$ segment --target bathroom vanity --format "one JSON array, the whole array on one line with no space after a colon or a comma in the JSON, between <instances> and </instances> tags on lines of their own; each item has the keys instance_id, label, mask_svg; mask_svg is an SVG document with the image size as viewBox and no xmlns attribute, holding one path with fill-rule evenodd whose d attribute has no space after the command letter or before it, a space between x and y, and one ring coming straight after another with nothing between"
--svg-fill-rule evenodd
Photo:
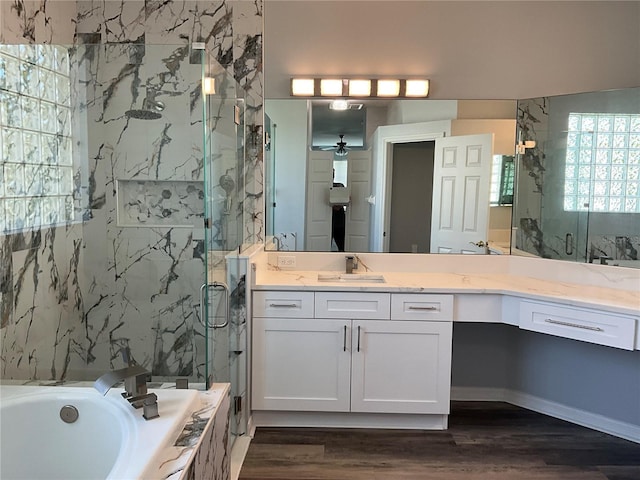
<instances>
[{"instance_id":1,"label":"bathroom vanity","mask_svg":"<svg viewBox=\"0 0 640 480\"><path fill-rule=\"evenodd\" d=\"M554 271L554 264L538 259L503 257L499 261L482 256L452 256L447 260L428 255L410 256L369 255L361 265L360 274L344 275L338 269L345 256L334 254L300 254L297 258L298 270L277 268L277 253L256 258L252 284L252 408L254 425L307 426L343 426L436 429L446 429L451 395L452 334L455 323L482 323L507 324L519 329L628 351L639 350L640 296L635 286L640 286L640 278L634 271L612 267L607 270L591 265L571 273ZM528 267L530 276L521 275L524 267Z\"/></svg>"},{"instance_id":2,"label":"bathroom vanity","mask_svg":"<svg viewBox=\"0 0 640 480\"><path fill-rule=\"evenodd\" d=\"M339 421L339 425L382 425L406 426L405 422L418 428L446 428L446 416L449 412L453 295L410 294L326 291L256 291L253 296L253 410L281 412L324 412L321 422ZM339 415L340 413L361 414L395 414L391 415ZM311 416L302 416L307 423ZM272 418L284 416L271 413ZM285 415L291 420L295 415ZM329 412L339 413L330 417Z\"/></svg>"}]
</instances>

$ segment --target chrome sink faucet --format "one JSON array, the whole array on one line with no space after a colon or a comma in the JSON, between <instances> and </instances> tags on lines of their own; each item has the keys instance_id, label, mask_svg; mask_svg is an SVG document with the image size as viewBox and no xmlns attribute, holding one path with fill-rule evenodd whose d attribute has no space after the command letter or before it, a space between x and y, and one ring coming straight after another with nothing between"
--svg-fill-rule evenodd
<instances>
[{"instance_id":1,"label":"chrome sink faucet","mask_svg":"<svg viewBox=\"0 0 640 480\"><path fill-rule=\"evenodd\" d=\"M104 396L112 387L123 381L125 392L121 395L135 408L143 408L143 417L148 420L159 416L158 411L157 396L153 393L148 393L147 386L147 377L150 372L138 365L133 365L117 370L109 371L98 378L94 383L94 388Z\"/></svg>"}]
</instances>

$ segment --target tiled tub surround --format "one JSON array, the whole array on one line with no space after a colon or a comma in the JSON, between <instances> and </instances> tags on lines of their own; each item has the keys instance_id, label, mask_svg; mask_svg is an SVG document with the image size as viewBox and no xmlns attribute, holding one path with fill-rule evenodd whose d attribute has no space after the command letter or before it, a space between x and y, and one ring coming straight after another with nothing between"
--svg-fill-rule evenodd
<instances>
[{"instance_id":1,"label":"tiled tub surround","mask_svg":"<svg viewBox=\"0 0 640 480\"><path fill-rule=\"evenodd\" d=\"M55 43L64 45L98 43L103 46L80 46L73 50L71 70L76 77L72 83L73 183L73 221L54 228L41 226L2 236L0 247L1 270L0 285L2 346L0 372L2 378L43 379L90 379L106 369L119 366L119 350L128 345L139 363L146 365L157 377L184 375L203 381L204 337L195 314L199 301L197 292L204 279L204 244L200 231L163 225L144 228L117 226L116 181L173 182L177 185L202 183L202 113L197 108L200 68L188 45L202 40L218 62L255 99L250 113L257 122L262 112L261 48L262 36L262 3L229 1L115 2L106 1L50 2L26 1L0 3L2 44ZM124 111L139 107L149 87L161 90L156 99L167 104L161 119L146 121L126 118ZM238 175L247 181L260 176L261 160L256 156ZM252 210L248 232L260 231L261 212ZM260 205L261 190L250 188L251 204ZM241 212L248 207L240 201L233 204Z\"/></svg>"},{"instance_id":2,"label":"tiled tub surround","mask_svg":"<svg viewBox=\"0 0 640 480\"><path fill-rule=\"evenodd\" d=\"M149 420L142 419L142 410L133 409L121 396L122 388L111 389L104 398L93 387L76 384L63 387L6 385L0 387L3 413L2 432L2 477L56 478L163 479L209 480L229 478L228 432L229 388L228 384L215 384L209 391L179 390L167 388L150 389L158 395L159 417ZM59 418L59 410L66 405L73 405L80 412L77 422L66 424ZM21 455L26 451L42 460L34 463ZM49 456L38 452L40 448L48 450ZM56 446L55 456L50 456L52 445ZM24 428L29 425L37 431Z\"/></svg>"},{"instance_id":3,"label":"tiled tub surround","mask_svg":"<svg viewBox=\"0 0 640 480\"><path fill-rule=\"evenodd\" d=\"M315 321L319 323L326 313L318 314L318 302L332 296L350 295L364 302L381 296L391 296L391 324L394 320L394 299L398 299L447 296L453 299L453 341L451 397L458 400L498 400L512 403L635 441L640 443L640 355L640 271L628 268L505 255L499 256L380 254L357 254L358 268L356 275L381 275L386 282L319 281L318 274L339 274L345 271L345 254L323 253L261 252L251 259L254 275L250 288L262 296L282 292L282 299L315 296ZM295 424L301 415L287 411L267 412L257 414L256 421ZM295 255L295 268L277 267L279 254ZM313 301L307 317L314 320ZM358 322L366 330L366 319ZM313 419L328 418L323 413ZM340 332L340 351L343 346ZM301 310L299 317L306 318Z\"/></svg>"}]
</instances>

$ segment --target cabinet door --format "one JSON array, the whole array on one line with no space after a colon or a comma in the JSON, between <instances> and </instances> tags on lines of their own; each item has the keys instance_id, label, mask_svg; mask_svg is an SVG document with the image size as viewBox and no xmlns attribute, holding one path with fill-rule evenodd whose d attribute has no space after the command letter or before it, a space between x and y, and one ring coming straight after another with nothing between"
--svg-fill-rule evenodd
<instances>
[{"instance_id":1,"label":"cabinet door","mask_svg":"<svg viewBox=\"0 0 640 480\"><path fill-rule=\"evenodd\" d=\"M324 411L347 412L350 407L350 350L351 336L350 321L326 319L254 318L253 333L253 380L252 405L255 410Z\"/></svg>"},{"instance_id":2,"label":"cabinet door","mask_svg":"<svg viewBox=\"0 0 640 480\"><path fill-rule=\"evenodd\" d=\"M450 393L452 322L386 321L353 321L352 358L352 374L351 411L358 412L431 414L449 414Z\"/></svg>"}]
</instances>

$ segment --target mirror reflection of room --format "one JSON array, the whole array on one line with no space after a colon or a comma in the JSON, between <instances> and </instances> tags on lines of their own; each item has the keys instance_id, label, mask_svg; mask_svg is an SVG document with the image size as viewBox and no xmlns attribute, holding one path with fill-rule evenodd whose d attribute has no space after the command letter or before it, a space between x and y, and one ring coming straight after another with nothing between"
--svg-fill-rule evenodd
<instances>
[{"instance_id":1,"label":"mirror reflection of room","mask_svg":"<svg viewBox=\"0 0 640 480\"><path fill-rule=\"evenodd\" d=\"M310 251L340 251L331 234L331 211L327 190L333 183L331 164L339 172L342 167L349 178L345 186L350 189L350 202L345 208L345 251L412 253L436 253L450 250L432 238L432 217L435 147L437 139L482 134L492 136L483 162L482 198L478 197L478 207L466 205L480 216L479 231L466 238L462 235L452 235L458 242L458 253L486 253L484 248L474 244L490 241L495 248L491 253L509 253L511 206L506 196L492 190L501 187L502 165L494 165L492 154L501 159L514 157L516 101L507 100L486 101L428 100L370 100L348 99L346 110L333 110L329 100L269 99L265 103L268 118L279 125L277 139L269 154L278 173L267 186L276 192L278 207L267 213L273 220L273 233L283 250L293 250L289 232L298 232L297 250ZM343 143L346 154L341 158L336 153ZM513 180L513 175L502 181L503 188ZM407 158L407 152L413 152L413 160ZM305 178L304 186L299 183L299 178ZM304 155L307 163L300 162Z\"/></svg>"},{"instance_id":2,"label":"mirror reflection of room","mask_svg":"<svg viewBox=\"0 0 640 480\"><path fill-rule=\"evenodd\" d=\"M347 156L346 154L337 156L333 163L333 183L330 195L330 199L332 210L332 241L331 250L336 251L345 252L345 246L346 210L349 204L344 202L350 200L347 198L339 198L331 199L331 195L335 192L340 196L342 190L347 188Z\"/></svg>"}]
</instances>

